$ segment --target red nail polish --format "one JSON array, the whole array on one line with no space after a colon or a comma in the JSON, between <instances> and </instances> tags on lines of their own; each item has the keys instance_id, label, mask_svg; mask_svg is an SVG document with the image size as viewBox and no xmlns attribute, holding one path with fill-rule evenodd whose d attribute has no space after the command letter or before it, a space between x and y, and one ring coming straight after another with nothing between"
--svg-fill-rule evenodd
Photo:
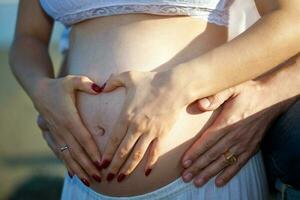
<instances>
[{"instance_id":1,"label":"red nail polish","mask_svg":"<svg viewBox=\"0 0 300 200\"><path fill-rule=\"evenodd\" d=\"M126 175L122 173L118 176L117 181L119 182L123 181L126 176Z\"/></svg>"},{"instance_id":2,"label":"red nail polish","mask_svg":"<svg viewBox=\"0 0 300 200\"><path fill-rule=\"evenodd\" d=\"M68 170L68 174L71 179L73 178L73 174L69 171Z\"/></svg>"},{"instance_id":3,"label":"red nail polish","mask_svg":"<svg viewBox=\"0 0 300 200\"><path fill-rule=\"evenodd\" d=\"M151 174L152 169L148 168L145 173L146 176L149 176L150 172Z\"/></svg>"},{"instance_id":4,"label":"red nail polish","mask_svg":"<svg viewBox=\"0 0 300 200\"><path fill-rule=\"evenodd\" d=\"M107 160L106 158L102 163L101 168L106 169L109 165L111 162L112 161Z\"/></svg>"},{"instance_id":5,"label":"red nail polish","mask_svg":"<svg viewBox=\"0 0 300 200\"><path fill-rule=\"evenodd\" d=\"M98 93L102 92L102 90L99 86L94 83L91 85L91 87L94 91Z\"/></svg>"},{"instance_id":6,"label":"red nail polish","mask_svg":"<svg viewBox=\"0 0 300 200\"><path fill-rule=\"evenodd\" d=\"M88 187L90 187L90 183L86 180L88 179L82 178L81 181Z\"/></svg>"},{"instance_id":7,"label":"red nail polish","mask_svg":"<svg viewBox=\"0 0 300 200\"><path fill-rule=\"evenodd\" d=\"M108 181L114 180L112 179L116 176L114 175L116 174L110 173L108 174L106 180L107 178L107 182Z\"/></svg>"},{"instance_id":8,"label":"red nail polish","mask_svg":"<svg viewBox=\"0 0 300 200\"><path fill-rule=\"evenodd\" d=\"M100 183L101 181L101 177L100 177L97 175L92 175L93 179Z\"/></svg>"},{"instance_id":9,"label":"red nail polish","mask_svg":"<svg viewBox=\"0 0 300 200\"><path fill-rule=\"evenodd\" d=\"M101 164L99 161L94 161L94 164L99 171L102 169Z\"/></svg>"}]
</instances>

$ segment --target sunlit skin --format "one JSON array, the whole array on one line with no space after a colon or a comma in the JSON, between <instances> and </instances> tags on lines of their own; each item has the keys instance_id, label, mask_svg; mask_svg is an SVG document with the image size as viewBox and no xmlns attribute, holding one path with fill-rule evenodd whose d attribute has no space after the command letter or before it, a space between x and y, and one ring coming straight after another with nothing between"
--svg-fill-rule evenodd
<instances>
[{"instance_id":1,"label":"sunlit skin","mask_svg":"<svg viewBox=\"0 0 300 200\"><path fill-rule=\"evenodd\" d=\"M93 189L107 194L126 195L141 194L158 188L181 176L180 156L193 141L191 140L207 122L211 114L190 115L184 110L187 105L197 99L214 94L219 91L262 74L299 51L299 30L293 25L299 23L299 1L280 1L277 10L264 17L249 30L233 41L223 45L226 40L226 29L212 25L208 26L210 33L206 38L200 38L194 47L165 66L162 65L172 58L205 30L206 23L185 17L162 17L146 15L126 15L95 19L76 25L72 34L70 58L68 63L70 76L59 79L53 79L53 71L47 50L53 22L40 8L37 1L29 1L21 1L16 34L11 53L11 61L12 69L19 81L31 98L35 106L45 119L57 145L69 144L73 148L61 156L70 172L90 183L95 176L103 178L97 169L100 158L101 162L108 160L111 164L105 173L130 175L120 185L114 180L109 184L102 181L101 184L92 183ZM93 90L92 84L102 85L114 72L103 91L107 92L124 85L127 93L124 88L109 93L99 94ZM97 125L102 125L106 121L110 121L105 128L106 132L102 140L96 139L97 135L93 128ZM128 139L123 142L119 149L128 146L122 158L112 156L121 154L115 152L124 134ZM170 30L178 31L171 42L154 33L165 32L168 38ZM84 91L78 97L79 116L74 103L74 92L79 90ZM138 138L141 138L139 146L131 154L127 153ZM134 182L145 180L142 188L129 187ZM139 176L155 166L155 168L147 178ZM150 143L152 144L149 158L143 156ZM113 30L112 25L125 22L124 27ZM131 155L137 155L123 166L121 162ZM80 37L87 34L94 34L95 39ZM122 131L122 127L132 127L128 133ZM173 130L172 137L168 137L172 126L179 126ZM114 123L118 118L126 120L121 123ZM271 34L272 31L272 37L263 38L259 36ZM169 169L169 165L176 166L174 170ZM105 38L100 45L93 45ZM107 34L103 30L110 30L112 34ZM278 55L274 59L269 55ZM189 133L182 135L187 130L188 126ZM149 41L146 45L141 41ZM131 70L120 75L118 73ZM122 109L122 101L126 102ZM103 152L102 159L99 151ZM141 111L147 115L140 115ZM100 25L96 29L95 24ZM104 54L109 50L110 54ZM251 46L247 45L250 40Z\"/></svg>"},{"instance_id":2,"label":"sunlit skin","mask_svg":"<svg viewBox=\"0 0 300 200\"><path fill-rule=\"evenodd\" d=\"M278 0L277 8L263 17L249 29L231 41L200 56L175 66L169 70L161 72L142 72L130 71L116 75L112 75L106 83L104 92L109 92L120 87L125 87L127 92L124 106L112 133L102 157L102 163L112 163L111 170L114 175L121 167L120 173L127 175L130 174L142 158L151 142L159 140L169 133L173 125L178 118L181 110L190 103L200 98L214 94L221 90L258 76L268 71L300 51L300 29L293 25L300 22L300 1L290 1ZM148 168L152 168L160 153L148 157ZM137 145L133 149L133 145L138 141ZM122 162L128 159L124 166Z\"/></svg>"},{"instance_id":3,"label":"sunlit skin","mask_svg":"<svg viewBox=\"0 0 300 200\"><path fill-rule=\"evenodd\" d=\"M223 186L231 180L247 162L258 150L262 139L267 130L278 116L287 110L300 96L300 58L296 57L291 59L288 63L284 64L279 70L253 81L249 81L234 87L227 89L209 97L200 100L196 103L199 109L199 113L207 111L211 111L222 107L222 110L214 121L197 140L185 153L182 159L182 165L186 168L182 175L184 181L188 182L195 178L193 181L196 186L202 186L213 177L218 175L215 181L217 186ZM228 165L224 158L223 154L226 149L235 154L238 159L236 163L232 165Z\"/></svg>"}]
</instances>

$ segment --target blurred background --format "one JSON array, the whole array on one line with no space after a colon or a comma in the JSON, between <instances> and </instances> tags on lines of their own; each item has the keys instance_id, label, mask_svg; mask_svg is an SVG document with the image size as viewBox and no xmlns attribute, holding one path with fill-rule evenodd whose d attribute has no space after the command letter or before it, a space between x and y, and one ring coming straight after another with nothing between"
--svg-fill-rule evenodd
<instances>
[{"instance_id":1,"label":"blurred background","mask_svg":"<svg viewBox=\"0 0 300 200\"><path fill-rule=\"evenodd\" d=\"M64 169L62 165L54 156L43 139L41 133L36 124L36 120L37 114L30 100L15 80L10 70L8 63L8 51L13 38L18 4L18 0L0 0L0 93L0 185L0 199L59 199L61 188L63 181ZM52 39L50 51L54 64L57 69L61 61L58 45L60 35L63 29L62 25L56 23Z\"/></svg>"}]
</instances>

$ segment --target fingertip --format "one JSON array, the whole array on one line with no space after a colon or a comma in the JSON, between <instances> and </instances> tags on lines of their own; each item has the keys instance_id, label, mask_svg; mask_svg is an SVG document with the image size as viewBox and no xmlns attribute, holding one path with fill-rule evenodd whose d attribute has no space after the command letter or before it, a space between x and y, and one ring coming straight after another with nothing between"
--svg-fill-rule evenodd
<instances>
[{"instance_id":1,"label":"fingertip","mask_svg":"<svg viewBox=\"0 0 300 200\"><path fill-rule=\"evenodd\" d=\"M94 92L98 93L101 93L103 89L101 87L94 83L91 84L91 88Z\"/></svg>"},{"instance_id":2,"label":"fingertip","mask_svg":"<svg viewBox=\"0 0 300 200\"><path fill-rule=\"evenodd\" d=\"M224 184L225 183L223 179L219 178L215 180L217 181L215 183L217 187L222 187Z\"/></svg>"},{"instance_id":3,"label":"fingertip","mask_svg":"<svg viewBox=\"0 0 300 200\"><path fill-rule=\"evenodd\" d=\"M211 104L209 100L207 99L209 98L205 98L198 100L198 104L197 104L199 109L204 110L208 110L208 109Z\"/></svg>"}]
</instances>

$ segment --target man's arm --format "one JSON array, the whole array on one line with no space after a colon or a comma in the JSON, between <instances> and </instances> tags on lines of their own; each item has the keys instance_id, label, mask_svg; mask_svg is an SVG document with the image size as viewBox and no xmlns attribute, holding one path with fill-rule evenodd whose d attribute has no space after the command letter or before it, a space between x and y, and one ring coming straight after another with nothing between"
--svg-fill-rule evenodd
<instances>
[{"instance_id":1,"label":"man's arm","mask_svg":"<svg viewBox=\"0 0 300 200\"><path fill-rule=\"evenodd\" d=\"M229 182L256 152L262 139L268 128L277 117L288 109L300 96L300 57L295 57L285 63L275 71L255 81L249 81L206 98L199 100L197 104L201 112L209 110L217 110L222 104L222 109L210 126L201 135L185 153L182 160L182 164L186 169L183 173L183 177L184 181L189 181L196 177L194 181L195 185L200 186L204 184L213 177L217 175L216 182L217 186L222 186ZM224 149L228 149L232 153L238 158L237 162L232 165L227 165L223 157ZM188 179L187 174L192 174Z\"/></svg>"}]
</instances>

